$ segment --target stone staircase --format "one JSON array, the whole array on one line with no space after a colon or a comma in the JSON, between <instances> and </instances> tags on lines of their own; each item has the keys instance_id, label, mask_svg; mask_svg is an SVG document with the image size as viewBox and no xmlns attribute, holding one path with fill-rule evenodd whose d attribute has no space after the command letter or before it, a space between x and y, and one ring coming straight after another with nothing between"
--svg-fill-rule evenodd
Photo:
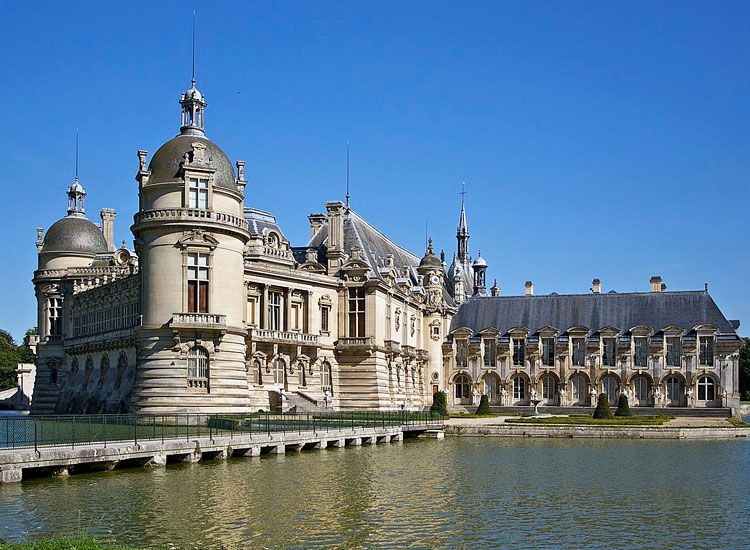
<instances>
[{"instance_id":1,"label":"stone staircase","mask_svg":"<svg viewBox=\"0 0 750 550\"><path fill-rule=\"evenodd\" d=\"M309 413L326 411L325 404L323 399L305 392L297 391L292 392L287 392L284 394L285 400L284 412Z\"/></svg>"}]
</instances>

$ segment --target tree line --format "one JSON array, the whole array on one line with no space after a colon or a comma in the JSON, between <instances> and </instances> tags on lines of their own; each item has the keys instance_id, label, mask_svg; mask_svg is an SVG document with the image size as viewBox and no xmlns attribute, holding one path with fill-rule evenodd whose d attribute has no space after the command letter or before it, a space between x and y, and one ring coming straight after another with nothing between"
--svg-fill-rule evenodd
<instances>
[{"instance_id":1,"label":"tree line","mask_svg":"<svg viewBox=\"0 0 750 550\"><path fill-rule=\"evenodd\" d=\"M17 381L15 370L18 363L35 363L35 356L29 346L29 336L37 333L36 327L27 331L21 344L17 345L11 334L7 330L0 329L0 390L8 389L16 387Z\"/></svg>"}]
</instances>

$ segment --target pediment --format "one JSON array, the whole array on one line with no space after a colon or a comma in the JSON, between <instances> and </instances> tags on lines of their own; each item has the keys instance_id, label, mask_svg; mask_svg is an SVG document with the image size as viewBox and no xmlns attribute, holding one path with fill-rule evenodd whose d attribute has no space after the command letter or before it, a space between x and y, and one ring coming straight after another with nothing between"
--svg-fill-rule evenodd
<instances>
[{"instance_id":1,"label":"pediment","mask_svg":"<svg viewBox=\"0 0 750 550\"><path fill-rule=\"evenodd\" d=\"M182 237L177 242L177 246L181 248L194 247L206 247L212 250L219 245L219 241L209 233L198 229L194 229L184 233Z\"/></svg>"}]
</instances>

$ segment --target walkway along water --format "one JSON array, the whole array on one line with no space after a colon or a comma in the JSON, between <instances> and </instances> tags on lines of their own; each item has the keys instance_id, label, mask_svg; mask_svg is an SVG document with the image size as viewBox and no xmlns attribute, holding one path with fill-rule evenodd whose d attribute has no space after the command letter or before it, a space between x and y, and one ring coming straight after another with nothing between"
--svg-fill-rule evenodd
<instances>
[{"instance_id":1,"label":"walkway along water","mask_svg":"<svg viewBox=\"0 0 750 550\"><path fill-rule=\"evenodd\" d=\"M332 413L299 414L293 413L280 414L262 413L251 415L182 415L156 416L112 415L15 417L0 417L0 482L20 482L25 475L67 475L76 471L109 470L124 467L158 465L181 461L193 462L205 459L222 459L241 456L259 456L266 453L280 454L309 448L324 449L330 446L339 447L402 441L405 436L420 436L443 437L443 421L441 417L427 413L399 412L337 412Z\"/></svg>"}]
</instances>

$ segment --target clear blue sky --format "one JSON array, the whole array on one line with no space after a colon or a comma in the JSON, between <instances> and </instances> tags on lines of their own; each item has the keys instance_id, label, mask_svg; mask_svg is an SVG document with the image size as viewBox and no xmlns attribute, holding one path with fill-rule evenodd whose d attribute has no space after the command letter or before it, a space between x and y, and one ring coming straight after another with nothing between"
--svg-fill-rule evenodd
<instances>
[{"instance_id":1,"label":"clear blue sky","mask_svg":"<svg viewBox=\"0 0 750 550\"><path fill-rule=\"evenodd\" d=\"M246 204L273 211L293 244L303 245L308 235L307 214L344 195L345 143L351 140L352 207L395 240L416 253L423 252L425 218L438 248L453 254L462 180L466 181L471 253L481 249L504 294L521 294L525 280L534 280L537 293L587 292L593 277L603 280L604 290L647 291L649 276L660 274L671 289L702 289L704 281L726 316L743 320L742 334L750 334L750 298L747 285L750 154L750 3L744 2L251 2L32 3L0 2L3 21L0 148L4 162L1 180L5 205L0 223L5 258L0 325L19 337L37 321L31 276L36 265L35 226L48 227L65 213L65 188L73 178L75 128L81 129L81 180L89 192L88 215L97 221L100 207L117 208L116 239L132 239L128 229L137 206L136 149L154 150L178 131L178 94L189 85L191 8L198 9L198 83L210 103L206 115L207 134L234 159L246 159L249 179Z\"/></svg>"}]
</instances>

